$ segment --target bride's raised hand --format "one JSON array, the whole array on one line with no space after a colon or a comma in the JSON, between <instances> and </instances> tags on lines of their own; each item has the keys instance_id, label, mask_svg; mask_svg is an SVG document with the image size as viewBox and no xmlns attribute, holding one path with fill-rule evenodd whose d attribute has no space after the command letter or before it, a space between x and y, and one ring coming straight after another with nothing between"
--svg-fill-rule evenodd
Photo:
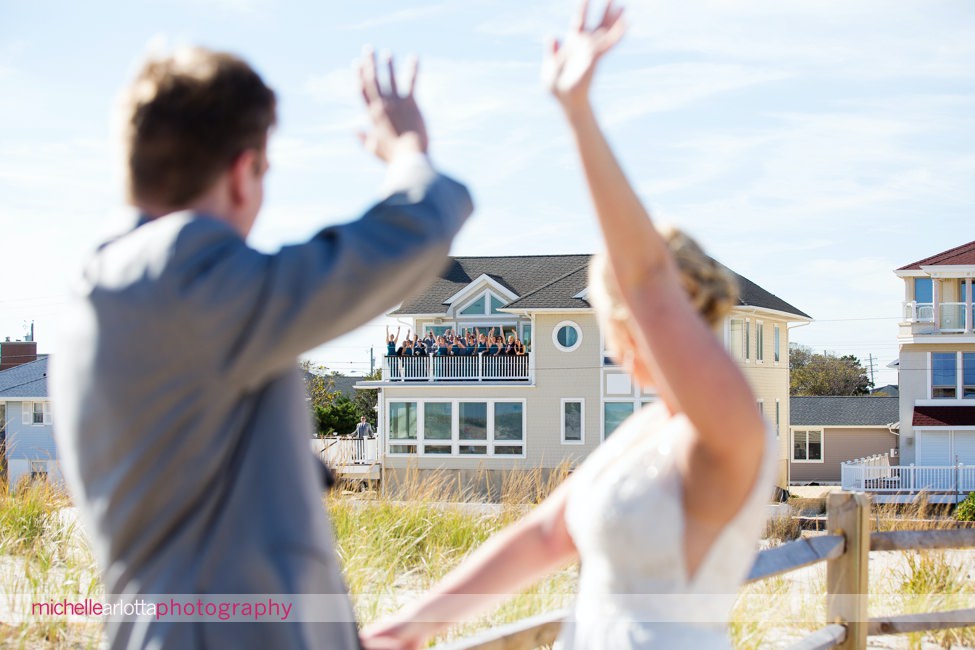
<instances>
[{"instance_id":1,"label":"bride's raised hand","mask_svg":"<svg viewBox=\"0 0 975 650\"><path fill-rule=\"evenodd\" d=\"M625 30L625 24L621 17L624 9L615 6L612 0L607 1L601 21L591 29L585 27L588 10L588 0L583 0L564 40L553 39L547 47L542 72L543 83L566 109L588 102L589 89L597 61L621 39Z\"/></svg>"}]
</instances>

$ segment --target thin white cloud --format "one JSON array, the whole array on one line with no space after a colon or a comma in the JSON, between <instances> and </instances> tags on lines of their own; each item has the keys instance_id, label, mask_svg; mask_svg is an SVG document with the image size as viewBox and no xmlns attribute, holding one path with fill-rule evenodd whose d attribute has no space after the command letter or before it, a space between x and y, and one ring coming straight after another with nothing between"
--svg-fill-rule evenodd
<instances>
[{"instance_id":1,"label":"thin white cloud","mask_svg":"<svg viewBox=\"0 0 975 650\"><path fill-rule=\"evenodd\" d=\"M447 2L433 4L381 13L374 17L355 23L340 25L336 28L343 31L353 31L370 29L381 26L387 26L416 21L440 15L456 9L458 5Z\"/></svg>"},{"instance_id":2,"label":"thin white cloud","mask_svg":"<svg viewBox=\"0 0 975 650\"><path fill-rule=\"evenodd\" d=\"M791 78L791 73L780 69L732 64L704 63L680 63L661 65L611 74L602 79L600 93L614 96L613 108L608 112L606 123L613 128L636 118L649 114L676 110L701 101L718 94Z\"/></svg>"}]
</instances>

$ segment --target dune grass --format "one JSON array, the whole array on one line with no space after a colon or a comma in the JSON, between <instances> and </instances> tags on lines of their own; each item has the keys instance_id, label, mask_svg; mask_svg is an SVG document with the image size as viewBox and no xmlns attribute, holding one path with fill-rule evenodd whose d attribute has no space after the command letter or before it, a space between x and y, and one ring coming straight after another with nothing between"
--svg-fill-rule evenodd
<instances>
[{"instance_id":1,"label":"dune grass","mask_svg":"<svg viewBox=\"0 0 975 650\"><path fill-rule=\"evenodd\" d=\"M453 474L409 472L381 493L342 488L324 498L335 530L336 544L360 622L368 623L388 614L433 584L494 533L516 520L553 490L569 472L567 466L554 471L526 471L500 476L483 473L461 484ZM66 495L42 483L0 493L0 613L23 612L25 599L44 596L69 599L98 598L102 592L92 556L75 524L63 512L70 504ZM734 610L730 628L734 646L744 650L783 646L826 624L824 563L743 587ZM970 605L975 594L975 567L957 559L966 552L925 552L871 554L870 616L941 610ZM577 568L569 567L469 624L458 626L439 642L570 605L577 586ZM0 648L98 648L103 641L100 624L61 620L32 621L0 616ZM910 506L875 506L872 515L873 530L948 528L962 525L922 499ZM909 648L920 648L924 642L946 647L975 646L975 627L901 636ZM799 534L793 522L786 520L769 527L770 543L783 543Z\"/></svg>"}]
</instances>

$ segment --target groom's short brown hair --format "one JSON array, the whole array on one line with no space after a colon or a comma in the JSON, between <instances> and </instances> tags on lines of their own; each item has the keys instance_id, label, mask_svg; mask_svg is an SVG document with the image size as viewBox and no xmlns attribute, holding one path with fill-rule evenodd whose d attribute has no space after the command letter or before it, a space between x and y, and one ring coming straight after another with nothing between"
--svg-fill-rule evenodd
<instances>
[{"instance_id":1,"label":"groom's short brown hair","mask_svg":"<svg viewBox=\"0 0 975 650\"><path fill-rule=\"evenodd\" d=\"M127 169L128 199L137 205L146 204L178 209L203 194L244 150L265 148L268 130L276 121L276 102L274 93L245 61L233 55L200 48L186 48L161 58L152 58L145 63L126 94L124 113L125 125L124 140Z\"/></svg>"}]
</instances>

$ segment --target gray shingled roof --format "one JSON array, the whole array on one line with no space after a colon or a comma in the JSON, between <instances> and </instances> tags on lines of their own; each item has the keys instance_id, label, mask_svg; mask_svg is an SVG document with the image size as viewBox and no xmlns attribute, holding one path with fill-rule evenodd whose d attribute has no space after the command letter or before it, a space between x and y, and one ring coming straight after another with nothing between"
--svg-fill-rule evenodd
<instances>
[{"instance_id":1,"label":"gray shingled roof","mask_svg":"<svg viewBox=\"0 0 975 650\"><path fill-rule=\"evenodd\" d=\"M744 306L749 306L769 309L792 314L806 318L811 318L810 316L741 275L728 268L738 281L740 297L739 303Z\"/></svg>"},{"instance_id":2,"label":"gray shingled roof","mask_svg":"<svg viewBox=\"0 0 975 650\"><path fill-rule=\"evenodd\" d=\"M840 426L844 425L883 426L899 420L899 397L857 396L855 397L790 397L790 425L795 426Z\"/></svg>"},{"instance_id":3,"label":"gray shingled roof","mask_svg":"<svg viewBox=\"0 0 975 650\"><path fill-rule=\"evenodd\" d=\"M591 307L590 303L583 299L575 297L587 287L588 281L588 260L587 263L544 285L510 303L505 307L515 309L583 309Z\"/></svg>"},{"instance_id":4,"label":"gray shingled roof","mask_svg":"<svg viewBox=\"0 0 975 650\"><path fill-rule=\"evenodd\" d=\"M391 314L446 314L448 305L443 302L483 275L487 275L508 288L519 296L524 296L578 268L587 264L591 255L541 255L537 256L464 257L451 258L446 268L428 288L415 296L408 298Z\"/></svg>"},{"instance_id":5,"label":"gray shingled roof","mask_svg":"<svg viewBox=\"0 0 975 650\"><path fill-rule=\"evenodd\" d=\"M588 265L592 255L558 255L491 257L459 257L451 259L446 269L426 291L408 299L390 315L415 314L446 314L448 305L443 302L485 273L520 296L505 307L517 309L574 309L591 307L587 301L574 297L586 287ZM775 310L806 318L811 317L749 280L729 269L739 282L741 305Z\"/></svg>"},{"instance_id":6,"label":"gray shingled roof","mask_svg":"<svg viewBox=\"0 0 975 650\"><path fill-rule=\"evenodd\" d=\"M20 365L0 372L0 399L10 399L32 397L47 397L47 356L45 355L32 362Z\"/></svg>"}]
</instances>

